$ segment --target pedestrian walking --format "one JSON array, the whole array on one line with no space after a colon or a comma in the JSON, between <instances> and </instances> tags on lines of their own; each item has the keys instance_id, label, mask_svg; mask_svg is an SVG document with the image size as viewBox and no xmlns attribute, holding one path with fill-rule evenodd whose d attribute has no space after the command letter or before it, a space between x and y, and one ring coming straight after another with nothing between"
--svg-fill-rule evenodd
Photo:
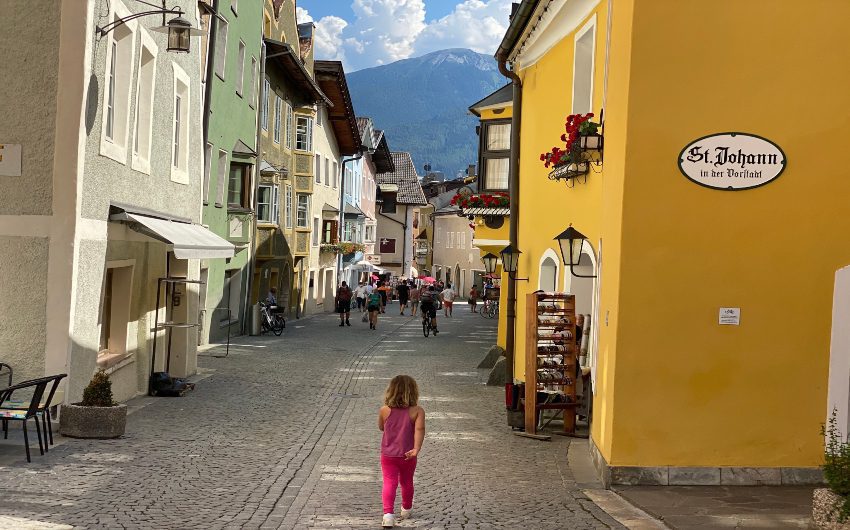
<instances>
[{"instance_id":1,"label":"pedestrian walking","mask_svg":"<svg viewBox=\"0 0 850 530\"><path fill-rule=\"evenodd\" d=\"M396 288L398 298L400 307L400 315L404 316L404 312L408 304L409 296L410 292L410 288L406 280L403 280Z\"/></svg>"},{"instance_id":2,"label":"pedestrian walking","mask_svg":"<svg viewBox=\"0 0 850 530\"><path fill-rule=\"evenodd\" d=\"M383 281L378 281L377 287L376 289L379 293L381 297L382 301L381 309L381 313L385 313L385 308L388 302L388 297L390 290L389 286Z\"/></svg>"},{"instance_id":3,"label":"pedestrian walking","mask_svg":"<svg viewBox=\"0 0 850 530\"><path fill-rule=\"evenodd\" d=\"M440 299L443 304L444 314L447 318L452 316L453 302L457 295L457 294L452 288L451 284L447 283L445 288L440 294Z\"/></svg>"},{"instance_id":4,"label":"pedestrian walking","mask_svg":"<svg viewBox=\"0 0 850 530\"><path fill-rule=\"evenodd\" d=\"M420 299L421 288L416 286L414 282L411 279L410 286L410 297L411 315L415 317L417 314L419 301Z\"/></svg>"},{"instance_id":5,"label":"pedestrian walking","mask_svg":"<svg viewBox=\"0 0 850 530\"><path fill-rule=\"evenodd\" d=\"M340 316L340 327L351 325L349 321L352 292L345 281L343 281L338 289L335 297L336 311Z\"/></svg>"},{"instance_id":6,"label":"pedestrian walking","mask_svg":"<svg viewBox=\"0 0 850 530\"><path fill-rule=\"evenodd\" d=\"M477 303L479 295L478 288L477 290L477 285L473 285L469 292L469 296L468 301L472 313L477 313Z\"/></svg>"},{"instance_id":7,"label":"pedestrian walking","mask_svg":"<svg viewBox=\"0 0 850 530\"><path fill-rule=\"evenodd\" d=\"M365 311L366 305L367 290L365 282L360 281L358 286L354 292L357 308L361 313Z\"/></svg>"},{"instance_id":8,"label":"pedestrian walking","mask_svg":"<svg viewBox=\"0 0 850 530\"><path fill-rule=\"evenodd\" d=\"M419 392L417 383L412 377L405 375L398 375L391 380L385 392L384 405L379 409L378 426L383 433L381 445L381 466L383 478L382 499L383 507L382 528L392 528L395 524L395 502L397 489L400 483L402 500L399 520L407 519L412 516L414 489L413 478L417 462L417 457L421 450L425 435L425 412L418 404Z\"/></svg>"},{"instance_id":9,"label":"pedestrian walking","mask_svg":"<svg viewBox=\"0 0 850 530\"><path fill-rule=\"evenodd\" d=\"M368 320L370 325L370 329L375 330L382 305L382 300L379 291L375 290L367 296L367 302Z\"/></svg>"}]
</instances>

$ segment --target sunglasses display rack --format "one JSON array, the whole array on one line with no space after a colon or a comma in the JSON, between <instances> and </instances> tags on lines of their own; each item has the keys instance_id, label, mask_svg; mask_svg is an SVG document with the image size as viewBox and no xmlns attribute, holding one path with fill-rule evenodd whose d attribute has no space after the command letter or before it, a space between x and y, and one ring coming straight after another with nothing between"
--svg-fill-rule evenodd
<instances>
[{"instance_id":1,"label":"sunglasses display rack","mask_svg":"<svg viewBox=\"0 0 850 530\"><path fill-rule=\"evenodd\" d=\"M564 434L575 434L576 384L577 350L575 320L575 296L564 293L538 292L527 294L525 417L525 433L536 434L541 410L563 410Z\"/></svg>"}]
</instances>

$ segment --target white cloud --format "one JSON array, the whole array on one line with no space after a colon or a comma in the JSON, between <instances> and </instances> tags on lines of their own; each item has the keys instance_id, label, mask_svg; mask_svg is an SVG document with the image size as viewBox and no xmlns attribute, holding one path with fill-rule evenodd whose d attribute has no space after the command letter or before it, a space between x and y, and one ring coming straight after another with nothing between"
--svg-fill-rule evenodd
<instances>
[{"instance_id":1,"label":"white cloud","mask_svg":"<svg viewBox=\"0 0 850 530\"><path fill-rule=\"evenodd\" d=\"M308 22L312 22L316 25L315 36L315 56L317 59L330 60L345 60L345 48L342 33L349 24L344 19L334 16L327 16L316 22L306 9L296 7L296 19L299 24Z\"/></svg>"},{"instance_id":2,"label":"white cloud","mask_svg":"<svg viewBox=\"0 0 850 530\"><path fill-rule=\"evenodd\" d=\"M300 7L296 7L296 19L298 24L309 22L314 22L314 20L307 10Z\"/></svg>"},{"instance_id":3,"label":"white cloud","mask_svg":"<svg viewBox=\"0 0 850 530\"><path fill-rule=\"evenodd\" d=\"M415 54L420 55L433 51L449 48L468 48L481 53L493 53L507 29L511 0L467 0L457 5L452 13L428 25L416 38Z\"/></svg>"},{"instance_id":4,"label":"white cloud","mask_svg":"<svg viewBox=\"0 0 850 530\"><path fill-rule=\"evenodd\" d=\"M297 8L298 23L314 22L316 26L316 58L342 60L347 70L351 71L387 63L445 48L469 48L482 53L492 53L507 29L511 0L465 0L458 4L452 13L429 24L425 23L426 15L424 0L353 0L352 5L356 20L349 22L335 16L327 16L315 21L304 8Z\"/></svg>"}]
</instances>

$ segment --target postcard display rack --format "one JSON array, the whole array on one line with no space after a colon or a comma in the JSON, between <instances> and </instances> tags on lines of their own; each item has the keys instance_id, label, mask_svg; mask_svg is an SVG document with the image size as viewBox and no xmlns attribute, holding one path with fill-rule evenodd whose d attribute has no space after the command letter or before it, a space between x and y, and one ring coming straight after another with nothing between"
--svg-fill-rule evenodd
<instances>
[{"instance_id":1,"label":"postcard display rack","mask_svg":"<svg viewBox=\"0 0 850 530\"><path fill-rule=\"evenodd\" d=\"M563 410L564 434L575 434L575 410L577 406L575 377L577 361L577 353L575 321L575 296L563 293L538 292L527 294L527 303L525 413L525 434L536 434L540 410Z\"/></svg>"}]
</instances>

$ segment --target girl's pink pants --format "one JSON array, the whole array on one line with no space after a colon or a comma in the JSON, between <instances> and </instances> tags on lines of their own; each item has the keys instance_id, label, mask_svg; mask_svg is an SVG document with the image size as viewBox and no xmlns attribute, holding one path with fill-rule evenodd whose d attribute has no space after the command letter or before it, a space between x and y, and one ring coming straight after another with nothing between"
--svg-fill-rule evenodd
<instances>
[{"instance_id":1,"label":"girl's pink pants","mask_svg":"<svg viewBox=\"0 0 850 530\"><path fill-rule=\"evenodd\" d=\"M407 509L412 508L413 497L414 493L413 477L417 461L416 457L407 461L402 457L392 457L381 455L381 464L383 479L382 499L383 503L383 514L394 513L394 506L397 489L400 483L401 487L402 503L402 508Z\"/></svg>"}]
</instances>

